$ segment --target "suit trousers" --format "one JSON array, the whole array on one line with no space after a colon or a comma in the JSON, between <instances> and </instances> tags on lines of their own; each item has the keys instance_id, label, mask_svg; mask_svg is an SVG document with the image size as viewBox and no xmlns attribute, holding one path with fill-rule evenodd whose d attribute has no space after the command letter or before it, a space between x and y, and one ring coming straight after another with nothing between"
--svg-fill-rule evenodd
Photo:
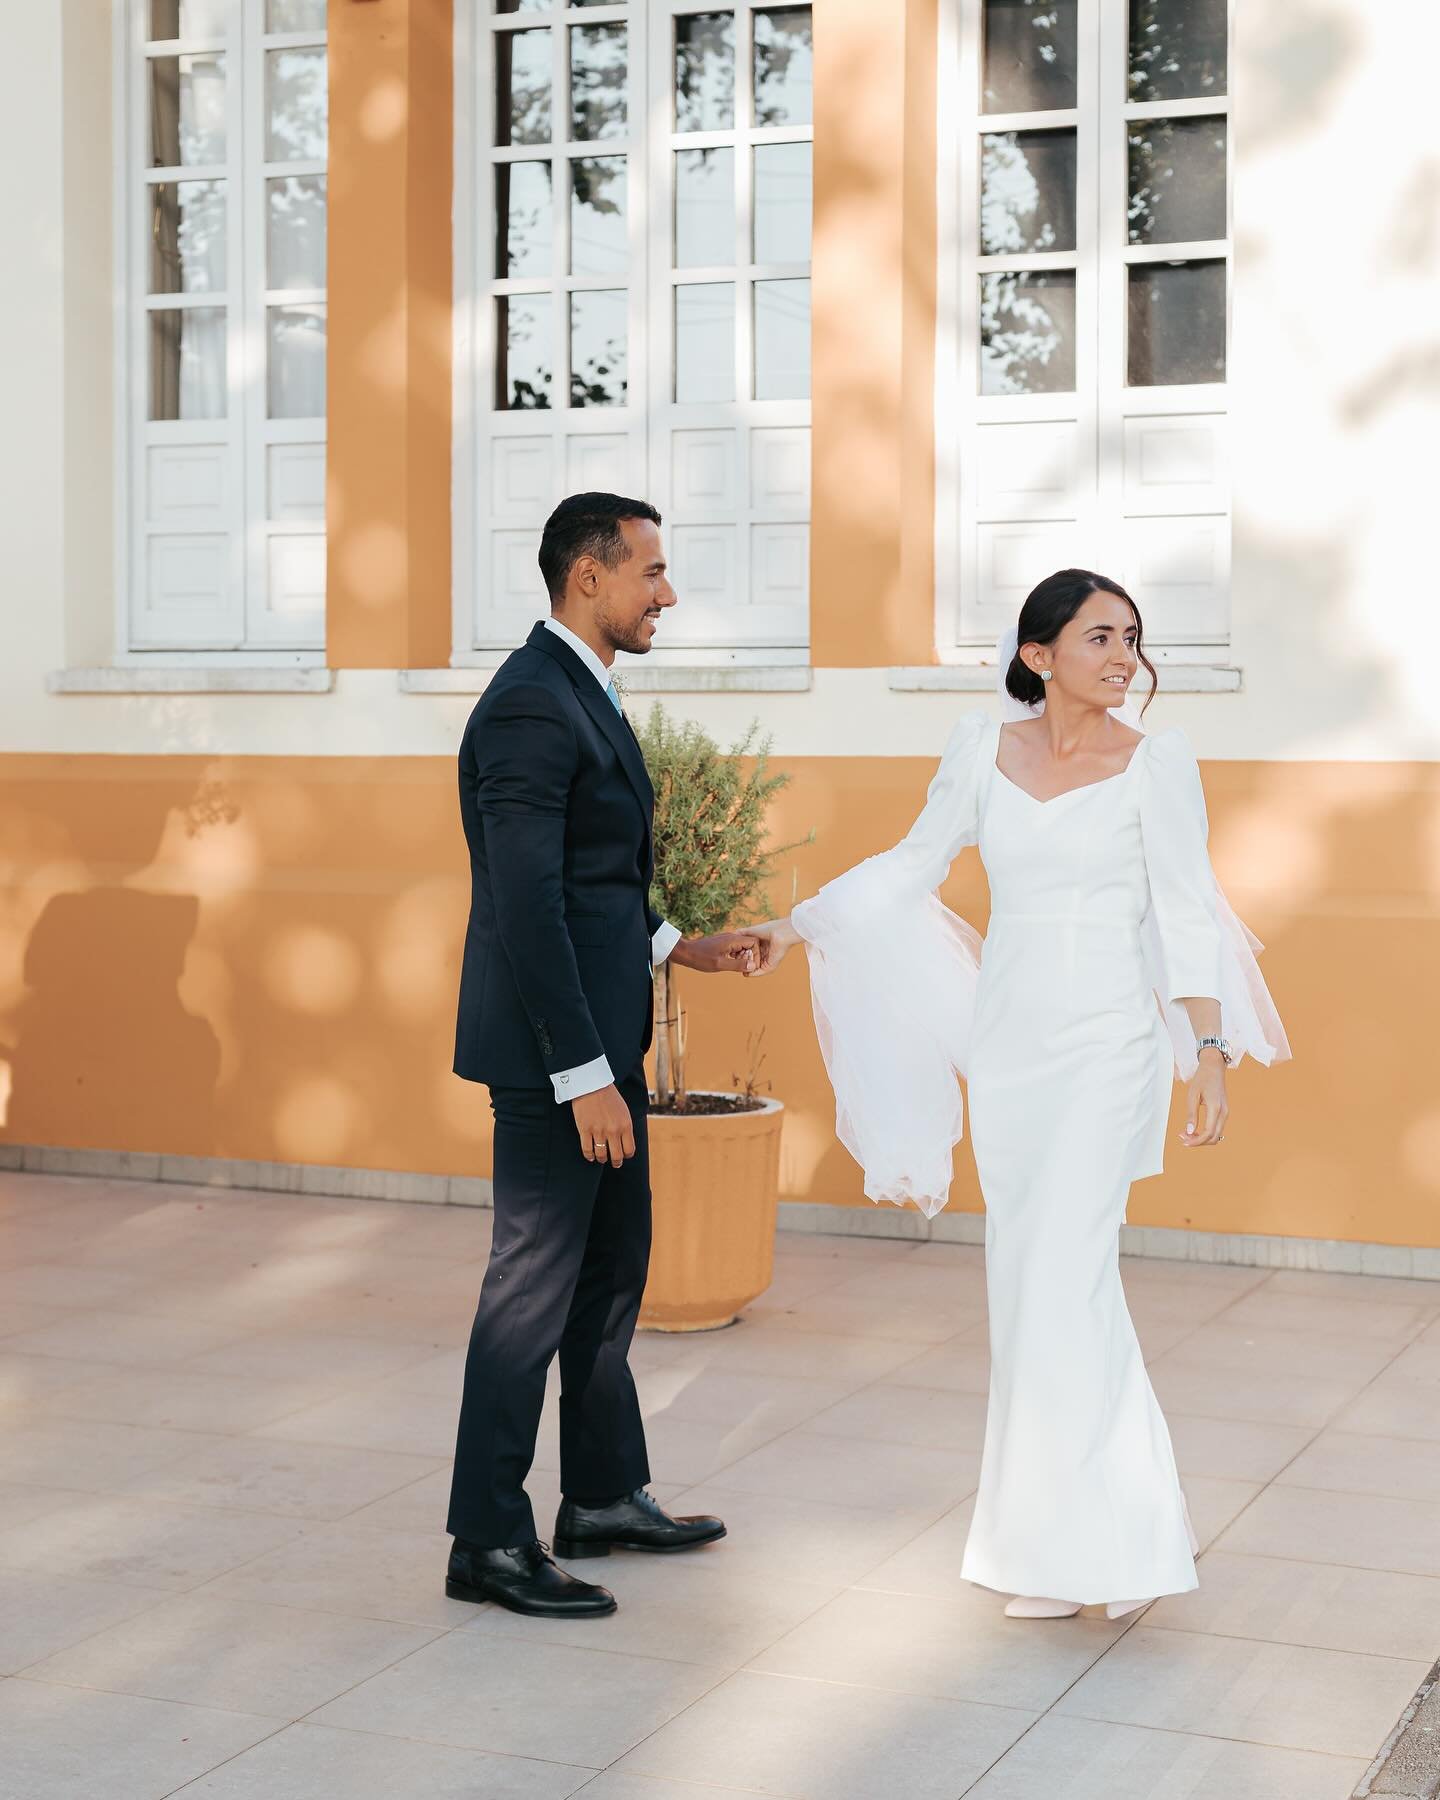
<instances>
[{"instance_id":1,"label":"suit trousers","mask_svg":"<svg viewBox=\"0 0 1440 1800\"><path fill-rule=\"evenodd\" d=\"M560 1425L561 1484L564 1494L587 1498L626 1494L650 1481L641 1411L627 1359L647 1276L651 1231L646 1078L641 1064L617 1084L632 1116L637 1154L618 1169L583 1158L570 1104L556 1102L551 1087L491 1087L494 1117L494 1237L467 1354L448 1525L451 1534L483 1547L513 1547L538 1536L524 1484L532 1464L550 1364L558 1352L561 1378Z\"/></svg>"}]
</instances>

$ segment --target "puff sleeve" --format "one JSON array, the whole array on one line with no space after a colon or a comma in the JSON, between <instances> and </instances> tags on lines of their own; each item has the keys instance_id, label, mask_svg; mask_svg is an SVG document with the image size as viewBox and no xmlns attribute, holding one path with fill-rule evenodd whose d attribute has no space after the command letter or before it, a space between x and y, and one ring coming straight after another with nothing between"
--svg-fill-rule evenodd
<instances>
[{"instance_id":1,"label":"puff sleeve","mask_svg":"<svg viewBox=\"0 0 1440 1800\"><path fill-rule=\"evenodd\" d=\"M872 1200L915 1204L930 1217L944 1207L952 1179L952 1151L963 1134L963 1102L958 1081L966 1066L980 956L979 934L940 903L936 893L958 851L976 841L979 756L988 723L982 713L962 718L950 738L920 815L902 842L834 879L792 913L792 923L807 946L816 1029L837 1104L837 1136L865 1172L865 1192Z\"/></svg>"},{"instance_id":2,"label":"puff sleeve","mask_svg":"<svg viewBox=\"0 0 1440 1800\"><path fill-rule=\"evenodd\" d=\"M1208 854L1208 823L1198 764L1183 734L1171 729L1146 742L1141 778L1141 826L1151 903L1142 929L1147 965L1170 1032L1179 1076L1188 1080L1197 1066L1194 1031L1181 1001L1186 998L1213 998L1221 1003L1221 1034L1229 1040L1236 1062L1248 1054L1266 1066L1291 1055L1285 1031L1255 958L1263 947L1237 918L1216 881Z\"/></svg>"}]
</instances>

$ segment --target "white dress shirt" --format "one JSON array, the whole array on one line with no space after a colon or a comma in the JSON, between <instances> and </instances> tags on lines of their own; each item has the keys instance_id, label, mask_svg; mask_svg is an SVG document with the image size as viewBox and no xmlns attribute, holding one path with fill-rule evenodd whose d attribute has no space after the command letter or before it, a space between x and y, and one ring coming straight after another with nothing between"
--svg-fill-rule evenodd
<instances>
[{"instance_id":1,"label":"white dress shirt","mask_svg":"<svg viewBox=\"0 0 1440 1800\"><path fill-rule=\"evenodd\" d=\"M557 1102L567 1102L612 1084L614 1077L607 1058L603 1055L584 1065L551 1075ZM544 621L545 627L561 638L581 660L607 694L611 686L611 673L591 647L561 622L552 617ZM660 966L668 957L681 936L680 931L668 922L663 922L652 936L652 969Z\"/></svg>"}]
</instances>

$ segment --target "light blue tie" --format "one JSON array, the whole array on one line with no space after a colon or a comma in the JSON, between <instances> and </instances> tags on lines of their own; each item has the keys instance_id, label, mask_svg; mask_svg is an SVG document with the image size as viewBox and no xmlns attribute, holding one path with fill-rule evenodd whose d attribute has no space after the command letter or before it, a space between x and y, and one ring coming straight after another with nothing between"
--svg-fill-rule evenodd
<instances>
[{"instance_id":1,"label":"light blue tie","mask_svg":"<svg viewBox=\"0 0 1440 1800\"><path fill-rule=\"evenodd\" d=\"M623 717L623 709L621 701L613 682L607 683L606 692L607 697L618 714Z\"/></svg>"}]
</instances>

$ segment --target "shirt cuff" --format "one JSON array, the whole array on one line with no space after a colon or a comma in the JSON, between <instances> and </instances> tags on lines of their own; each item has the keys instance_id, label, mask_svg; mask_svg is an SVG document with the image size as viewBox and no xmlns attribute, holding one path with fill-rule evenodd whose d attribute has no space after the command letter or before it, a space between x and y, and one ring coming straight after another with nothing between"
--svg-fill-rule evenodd
<instances>
[{"instance_id":1,"label":"shirt cuff","mask_svg":"<svg viewBox=\"0 0 1440 1800\"><path fill-rule=\"evenodd\" d=\"M565 1103L601 1089L612 1084L614 1079L608 1060L603 1055L586 1064L551 1075L557 1103Z\"/></svg>"},{"instance_id":2,"label":"shirt cuff","mask_svg":"<svg viewBox=\"0 0 1440 1800\"><path fill-rule=\"evenodd\" d=\"M657 929L652 938L652 950L651 955L652 969L657 968L667 960L682 935L678 929L668 922L663 922Z\"/></svg>"}]
</instances>

